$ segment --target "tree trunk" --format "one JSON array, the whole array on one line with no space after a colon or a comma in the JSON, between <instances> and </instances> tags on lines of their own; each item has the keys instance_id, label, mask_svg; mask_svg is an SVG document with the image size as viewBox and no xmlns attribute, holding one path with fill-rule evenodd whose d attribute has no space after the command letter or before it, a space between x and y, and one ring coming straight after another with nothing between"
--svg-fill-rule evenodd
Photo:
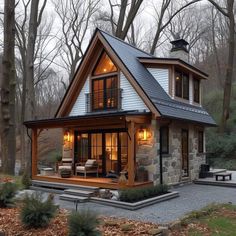
<instances>
[{"instance_id":1,"label":"tree trunk","mask_svg":"<svg viewBox=\"0 0 236 236\"><path fill-rule=\"evenodd\" d=\"M15 166L16 143L15 126L15 62L14 64L15 56L14 52L15 42L15 0L5 0L4 13L4 44L2 64L2 74L1 97L1 143L2 165L2 172L9 174L14 174Z\"/></svg>"},{"instance_id":2,"label":"tree trunk","mask_svg":"<svg viewBox=\"0 0 236 236\"><path fill-rule=\"evenodd\" d=\"M234 10L234 0L227 0L227 6L229 22L229 29L228 50L228 60L226 72L226 76L224 86L223 110L219 131L220 133L224 133L226 130L227 120L229 119L230 105L231 95L232 81L233 75L234 57L235 39L234 41L235 35L234 37L235 32L234 31L235 27Z\"/></svg>"}]
</instances>

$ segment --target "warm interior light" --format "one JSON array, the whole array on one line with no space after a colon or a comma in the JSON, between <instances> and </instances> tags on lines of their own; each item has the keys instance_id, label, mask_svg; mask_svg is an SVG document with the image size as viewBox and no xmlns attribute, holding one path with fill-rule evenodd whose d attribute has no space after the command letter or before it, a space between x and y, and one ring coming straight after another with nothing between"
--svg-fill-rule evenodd
<instances>
[{"instance_id":1,"label":"warm interior light","mask_svg":"<svg viewBox=\"0 0 236 236\"><path fill-rule=\"evenodd\" d=\"M70 135L69 131L66 131L64 134L64 141L65 141L69 142L70 140Z\"/></svg>"},{"instance_id":2,"label":"warm interior light","mask_svg":"<svg viewBox=\"0 0 236 236\"><path fill-rule=\"evenodd\" d=\"M144 141L148 140L147 139L147 129L143 128L139 130L139 140Z\"/></svg>"},{"instance_id":3,"label":"warm interior light","mask_svg":"<svg viewBox=\"0 0 236 236\"><path fill-rule=\"evenodd\" d=\"M105 72L108 70L105 68L102 70Z\"/></svg>"},{"instance_id":4,"label":"warm interior light","mask_svg":"<svg viewBox=\"0 0 236 236\"><path fill-rule=\"evenodd\" d=\"M178 75L176 78L176 80L179 80L180 79Z\"/></svg>"}]
</instances>

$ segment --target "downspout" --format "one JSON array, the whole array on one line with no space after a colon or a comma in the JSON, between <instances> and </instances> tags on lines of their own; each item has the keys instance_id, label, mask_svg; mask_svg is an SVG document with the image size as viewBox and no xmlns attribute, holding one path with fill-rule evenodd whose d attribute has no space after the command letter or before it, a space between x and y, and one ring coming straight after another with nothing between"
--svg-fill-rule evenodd
<instances>
[{"instance_id":1,"label":"downspout","mask_svg":"<svg viewBox=\"0 0 236 236\"><path fill-rule=\"evenodd\" d=\"M160 157L159 162L160 160L159 164L160 162L160 183L162 186L163 182L163 170L162 155L162 128L160 128L160 142L159 157L160 155L159 159Z\"/></svg>"}]
</instances>

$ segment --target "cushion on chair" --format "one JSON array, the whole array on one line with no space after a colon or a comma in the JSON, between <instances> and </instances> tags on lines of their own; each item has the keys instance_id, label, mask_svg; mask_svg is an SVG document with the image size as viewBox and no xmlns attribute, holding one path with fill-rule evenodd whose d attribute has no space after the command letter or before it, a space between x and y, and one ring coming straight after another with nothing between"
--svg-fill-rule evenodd
<instances>
[{"instance_id":1,"label":"cushion on chair","mask_svg":"<svg viewBox=\"0 0 236 236\"><path fill-rule=\"evenodd\" d=\"M72 158L62 158L62 162L71 162L72 164Z\"/></svg>"},{"instance_id":2,"label":"cushion on chair","mask_svg":"<svg viewBox=\"0 0 236 236\"><path fill-rule=\"evenodd\" d=\"M62 165L64 166L59 166L58 169L60 170L65 169L72 170L72 166L66 165Z\"/></svg>"},{"instance_id":3,"label":"cushion on chair","mask_svg":"<svg viewBox=\"0 0 236 236\"><path fill-rule=\"evenodd\" d=\"M96 160L90 159L88 159L85 164L86 167L92 167L97 165L97 164Z\"/></svg>"},{"instance_id":4,"label":"cushion on chair","mask_svg":"<svg viewBox=\"0 0 236 236\"><path fill-rule=\"evenodd\" d=\"M76 166L76 171L85 171L85 166Z\"/></svg>"}]
</instances>

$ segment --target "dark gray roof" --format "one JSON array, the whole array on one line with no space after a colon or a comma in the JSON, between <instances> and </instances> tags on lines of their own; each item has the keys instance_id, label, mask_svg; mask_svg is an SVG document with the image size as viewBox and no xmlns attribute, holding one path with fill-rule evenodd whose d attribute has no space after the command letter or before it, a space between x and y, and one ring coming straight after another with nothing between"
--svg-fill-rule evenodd
<instances>
[{"instance_id":1,"label":"dark gray roof","mask_svg":"<svg viewBox=\"0 0 236 236\"><path fill-rule=\"evenodd\" d=\"M149 54L130 45L116 37L112 36L105 32L99 31L113 50L126 67L133 77L156 108L161 115L165 117L171 117L171 118L188 120L194 122L198 122L207 125L216 125L215 121L212 118L202 107L190 105L172 99L164 90L161 86L141 62L139 62L138 58L143 57L156 59L155 57Z\"/></svg>"}]
</instances>

